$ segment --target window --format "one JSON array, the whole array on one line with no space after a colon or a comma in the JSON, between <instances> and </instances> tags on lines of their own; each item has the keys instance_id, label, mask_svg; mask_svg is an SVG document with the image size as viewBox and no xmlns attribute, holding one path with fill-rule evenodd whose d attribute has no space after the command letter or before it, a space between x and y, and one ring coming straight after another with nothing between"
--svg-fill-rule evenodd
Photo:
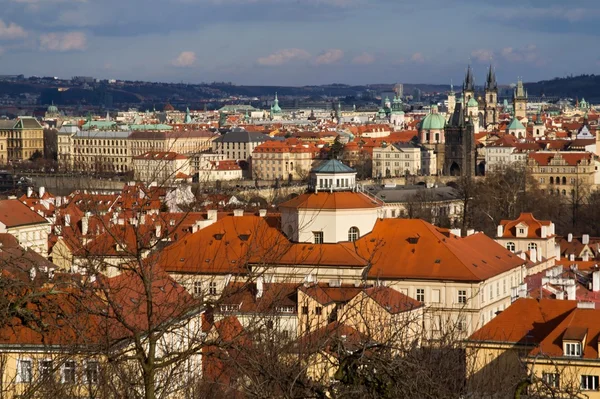
<instances>
[{"instance_id":1,"label":"window","mask_svg":"<svg viewBox=\"0 0 600 399\"><path fill-rule=\"evenodd\" d=\"M560 378L559 380L560 375L557 373L542 373L542 380L548 387L555 388L559 388L560 386Z\"/></svg>"},{"instance_id":2,"label":"window","mask_svg":"<svg viewBox=\"0 0 600 399\"><path fill-rule=\"evenodd\" d=\"M493 287L490 283L489 290L489 299L492 300L493 298Z\"/></svg>"},{"instance_id":3,"label":"window","mask_svg":"<svg viewBox=\"0 0 600 399\"><path fill-rule=\"evenodd\" d=\"M496 296L500 296L500 284L498 281L496 284Z\"/></svg>"},{"instance_id":4,"label":"window","mask_svg":"<svg viewBox=\"0 0 600 399\"><path fill-rule=\"evenodd\" d=\"M20 359L17 364L17 382L24 383L31 383L33 374L32 365L32 359Z\"/></svg>"},{"instance_id":5,"label":"window","mask_svg":"<svg viewBox=\"0 0 600 399\"><path fill-rule=\"evenodd\" d=\"M274 326L274 324L273 320L267 320L266 327L268 330L272 330Z\"/></svg>"},{"instance_id":6,"label":"window","mask_svg":"<svg viewBox=\"0 0 600 399\"><path fill-rule=\"evenodd\" d=\"M359 237L359 229L356 227L351 227L348 232L348 241L352 242L356 241Z\"/></svg>"},{"instance_id":7,"label":"window","mask_svg":"<svg viewBox=\"0 0 600 399\"><path fill-rule=\"evenodd\" d=\"M317 244L322 244L323 242L323 232L313 232L314 239L314 243Z\"/></svg>"},{"instance_id":8,"label":"window","mask_svg":"<svg viewBox=\"0 0 600 399\"><path fill-rule=\"evenodd\" d=\"M95 384L98 383L99 379L99 363L96 361L87 361L85 367L85 379L87 383Z\"/></svg>"},{"instance_id":9,"label":"window","mask_svg":"<svg viewBox=\"0 0 600 399\"><path fill-rule=\"evenodd\" d=\"M456 327L458 331L465 331L467 330L466 321L464 317L465 316L459 316Z\"/></svg>"},{"instance_id":10,"label":"window","mask_svg":"<svg viewBox=\"0 0 600 399\"><path fill-rule=\"evenodd\" d=\"M322 307L315 307L315 314L319 316L322 315Z\"/></svg>"},{"instance_id":11,"label":"window","mask_svg":"<svg viewBox=\"0 0 600 399\"><path fill-rule=\"evenodd\" d=\"M43 379L49 378L52 376L53 370L53 361L51 360L42 360L40 363L40 377Z\"/></svg>"},{"instance_id":12,"label":"window","mask_svg":"<svg viewBox=\"0 0 600 399\"><path fill-rule=\"evenodd\" d=\"M425 290L422 288L417 288L416 291L416 300L422 302L426 301L425 300Z\"/></svg>"},{"instance_id":13,"label":"window","mask_svg":"<svg viewBox=\"0 0 600 399\"><path fill-rule=\"evenodd\" d=\"M217 283L215 282L210 282L209 285L209 294L212 295L216 295L217 293Z\"/></svg>"},{"instance_id":14,"label":"window","mask_svg":"<svg viewBox=\"0 0 600 399\"><path fill-rule=\"evenodd\" d=\"M529 252L531 250L537 250L537 244L532 242L528 244L528 248Z\"/></svg>"},{"instance_id":15,"label":"window","mask_svg":"<svg viewBox=\"0 0 600 399\"><path fill-rule=\"evenodd\" d=\"M506 249L512 252L515 252L515 243L513 242L508 242L506 245Z\"/></svg>"},{"instance_id":16,"label":"window","mask_svg":"<svg viewBox=\"0 0 600 399\"><path fill-rule=\"evenodd\" d=\"M458 303L462 304L466 304L467 302L467 291L465 290L458 290Z\"/></svg>"},{"instance_id":17,"label":"window","mask_svg":"<svg viewBox=\"0 0 600 399\"><path fill-rule=\"evenodd\" d=\"M200 296L202 293L202 283L198 281L195 281L193 285L193 292L194 296Z\"/></svg>"},{"instance_id":18,"label":"window","mask_svg":"<svg viewBox=\"0 0 600 399\"><path fill-rule=\"evenodd\" d=\"M523 228L519 228L519 234L525 234L525 229Z\"/></svg>"},{"instance_id":19,"label":"window","mask_svg":"<svg viewBox=\"0 0 600 399\"><path fill-rule=\"evenodd\" d=\"M304 315L308 315L308 306L302 306L302 314Z\"/></svg>"},{"instance_id":20,"label":"window","mask_svg":"<svg viewBox=\"0 0 600 399\"><path fill-rule=\"evenodd\" d=\"M61 383L75 383L76 377L76 365L75 361L71 360L66 360L62 367Z\"/></svg>"},{"instance_id":21,"label":"window","mask_svg":"<svg viewBox=\"0 0 600 399\"><path fill-rule=\"evenodd\" d=\"M503 279L503 293L506 294L507 292L507 288L506 279Z\"/></svg>"},{"instance_id":22,"label":"window","mask_svg":"<svg viewBox=\"0 0 600 399\"><path fill-rule=\"evenodd\" d=\"M564 346L564 355L567 356L581 356L581 343L577 342L575 343L565 343Z\"/></svg>"},{"instance_id":23,"label":"window","mask_svg":"<svg viewBox=\"0 0 600 399\"><path fill-rule=\"evenodd\" d=\"M598 390L599 384L599 376L593 375L582 375L581 378L581 389L584 390Z\"/></svg>"}]
</instances>

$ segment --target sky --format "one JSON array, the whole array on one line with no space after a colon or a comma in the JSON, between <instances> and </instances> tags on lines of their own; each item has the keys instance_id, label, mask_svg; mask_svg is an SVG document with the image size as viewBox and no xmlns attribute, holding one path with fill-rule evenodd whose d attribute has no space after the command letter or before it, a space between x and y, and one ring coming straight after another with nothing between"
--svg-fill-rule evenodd
<instances>
[{"instance_id":1,"label":"sky","mask_svg":"<svg viewBox=\"0 0 600 399\"><path fill-rule=\"evenodd\" d=\"M599 73L600 66L600 2L596 0L505 0L501 1L473 0L161 0L0 0L0 74L20 74L68 78L79 75L119 79L193 83L223 81L246 85L303 85L336 83L355 84L384 83L461 83L467 64L472 63L477 84L483 84L489 63L495 67L500 84L514 83L520 75L525 82L586 73Z\"/></svg>"}]
</instances>

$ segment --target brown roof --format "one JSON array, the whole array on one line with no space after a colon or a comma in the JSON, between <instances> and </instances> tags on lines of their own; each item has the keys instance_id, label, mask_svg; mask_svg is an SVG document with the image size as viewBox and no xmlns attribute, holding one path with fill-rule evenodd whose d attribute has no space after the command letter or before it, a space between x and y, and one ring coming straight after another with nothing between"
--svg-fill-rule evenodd
<instances>
[{"instance_id":1,"label":"brown roof","mask_svg":"<svg viewBox=\"0 0 600 399\"><path fill-rule=\"evenodd\" d=\"M389 287L381 286L366 289L364 292L372 299L391 314L399 313L416 309L423 306L422 303Z\"/></svg>"},{"instance_id":2,"label":"brown roof","mask_svg":"<svg viewBox=\"0 0 600 399\"><path fill-rule=\"evenodd\" d=\"M9 200L0 200L0 222L4 224L7 228L35 224L43 224L48 223L47 220L29 208L24 204L18 200Z\"/></svg>"},{"instance_id":3,"label":"brown roof","mask_svg":"<svg viewBox=\"0 0 600 399\"><path fill-rule=\"evenodd\" d=\"M523 224L528 227L527 232L527 238L543 238L541 231L542 226L551 226L551 221L538 220L534 217L532 213L521 213L516 220L501 220L500 225L504 226L503 227L503 238L513 238L517 237L517 226ZM549 230L546 234L550 234Z\"/></svg>"},{"instance_id":4,"label":"brown roof","mask_svg":"<svg viewBox=\"0 0 600 399\"><path fill-rule=\"evenodd\" d=\"M354 192L319 192L317 193L305 193L281 204L278 206L285 208L298 208L324 210L346 209L369 208L379 208L381 205L377 200L373 199L362 193Z\"/></svg>"}]
</instances>

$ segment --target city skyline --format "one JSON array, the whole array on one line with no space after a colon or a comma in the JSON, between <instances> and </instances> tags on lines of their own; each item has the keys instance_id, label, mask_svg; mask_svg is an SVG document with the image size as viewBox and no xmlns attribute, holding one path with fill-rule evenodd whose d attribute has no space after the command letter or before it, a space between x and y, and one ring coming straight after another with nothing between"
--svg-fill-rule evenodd
<instances>
[{"instance_id":1,"label":"city skyline","mask_svg":"<svg viewBox=\"0 0 600 399\"><path fill-rule=\"evenodd\" d=\"M527 82L574 74L594 73L600 65L598 55L580 49L593 48L598 34L593 23L600 14L600 6L588 0L582 0L572 6L550 0L542 6L532 1L523 3L510 0L499 4L483 4L469 0L449 4L436 0L425 0L416 5L402 2L351 0L309 0L301 3L283 0L173 0L145 8L143 2L107 0L99 4L83 0L2 0L4 14L0 19L0 56L3 74L47 75L68 78L75 75L89 75L102 78L194 83L216 81L230 81L236 84L275 85L293 86L334 83L358 84L399 82L444 84L461 82L467 64L472 63L477 84L482 85L489 63L494 64L500 84L514 83L520 75Z\"/></svg>"}]
</instances>

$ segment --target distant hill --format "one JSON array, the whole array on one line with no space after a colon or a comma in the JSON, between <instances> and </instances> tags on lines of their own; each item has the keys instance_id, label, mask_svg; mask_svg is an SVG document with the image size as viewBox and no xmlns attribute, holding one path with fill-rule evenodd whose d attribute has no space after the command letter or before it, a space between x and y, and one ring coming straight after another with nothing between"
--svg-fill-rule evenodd
<instances>
[{"instance_id":1,"label":"distant hill","mask_svg":"<svg viewBox=\"0 0 600 399\"><path fill-rule=\"evenodd\" d=\"M600 75L595 75L587 75L573 76L542 81L534 83L525 83L525 87L530 95L539 96L543 94L547 96L557 96L563 98L567 97L580 99L584 98L591 103L600 103Z\"/></svg>"}]
</instances>

